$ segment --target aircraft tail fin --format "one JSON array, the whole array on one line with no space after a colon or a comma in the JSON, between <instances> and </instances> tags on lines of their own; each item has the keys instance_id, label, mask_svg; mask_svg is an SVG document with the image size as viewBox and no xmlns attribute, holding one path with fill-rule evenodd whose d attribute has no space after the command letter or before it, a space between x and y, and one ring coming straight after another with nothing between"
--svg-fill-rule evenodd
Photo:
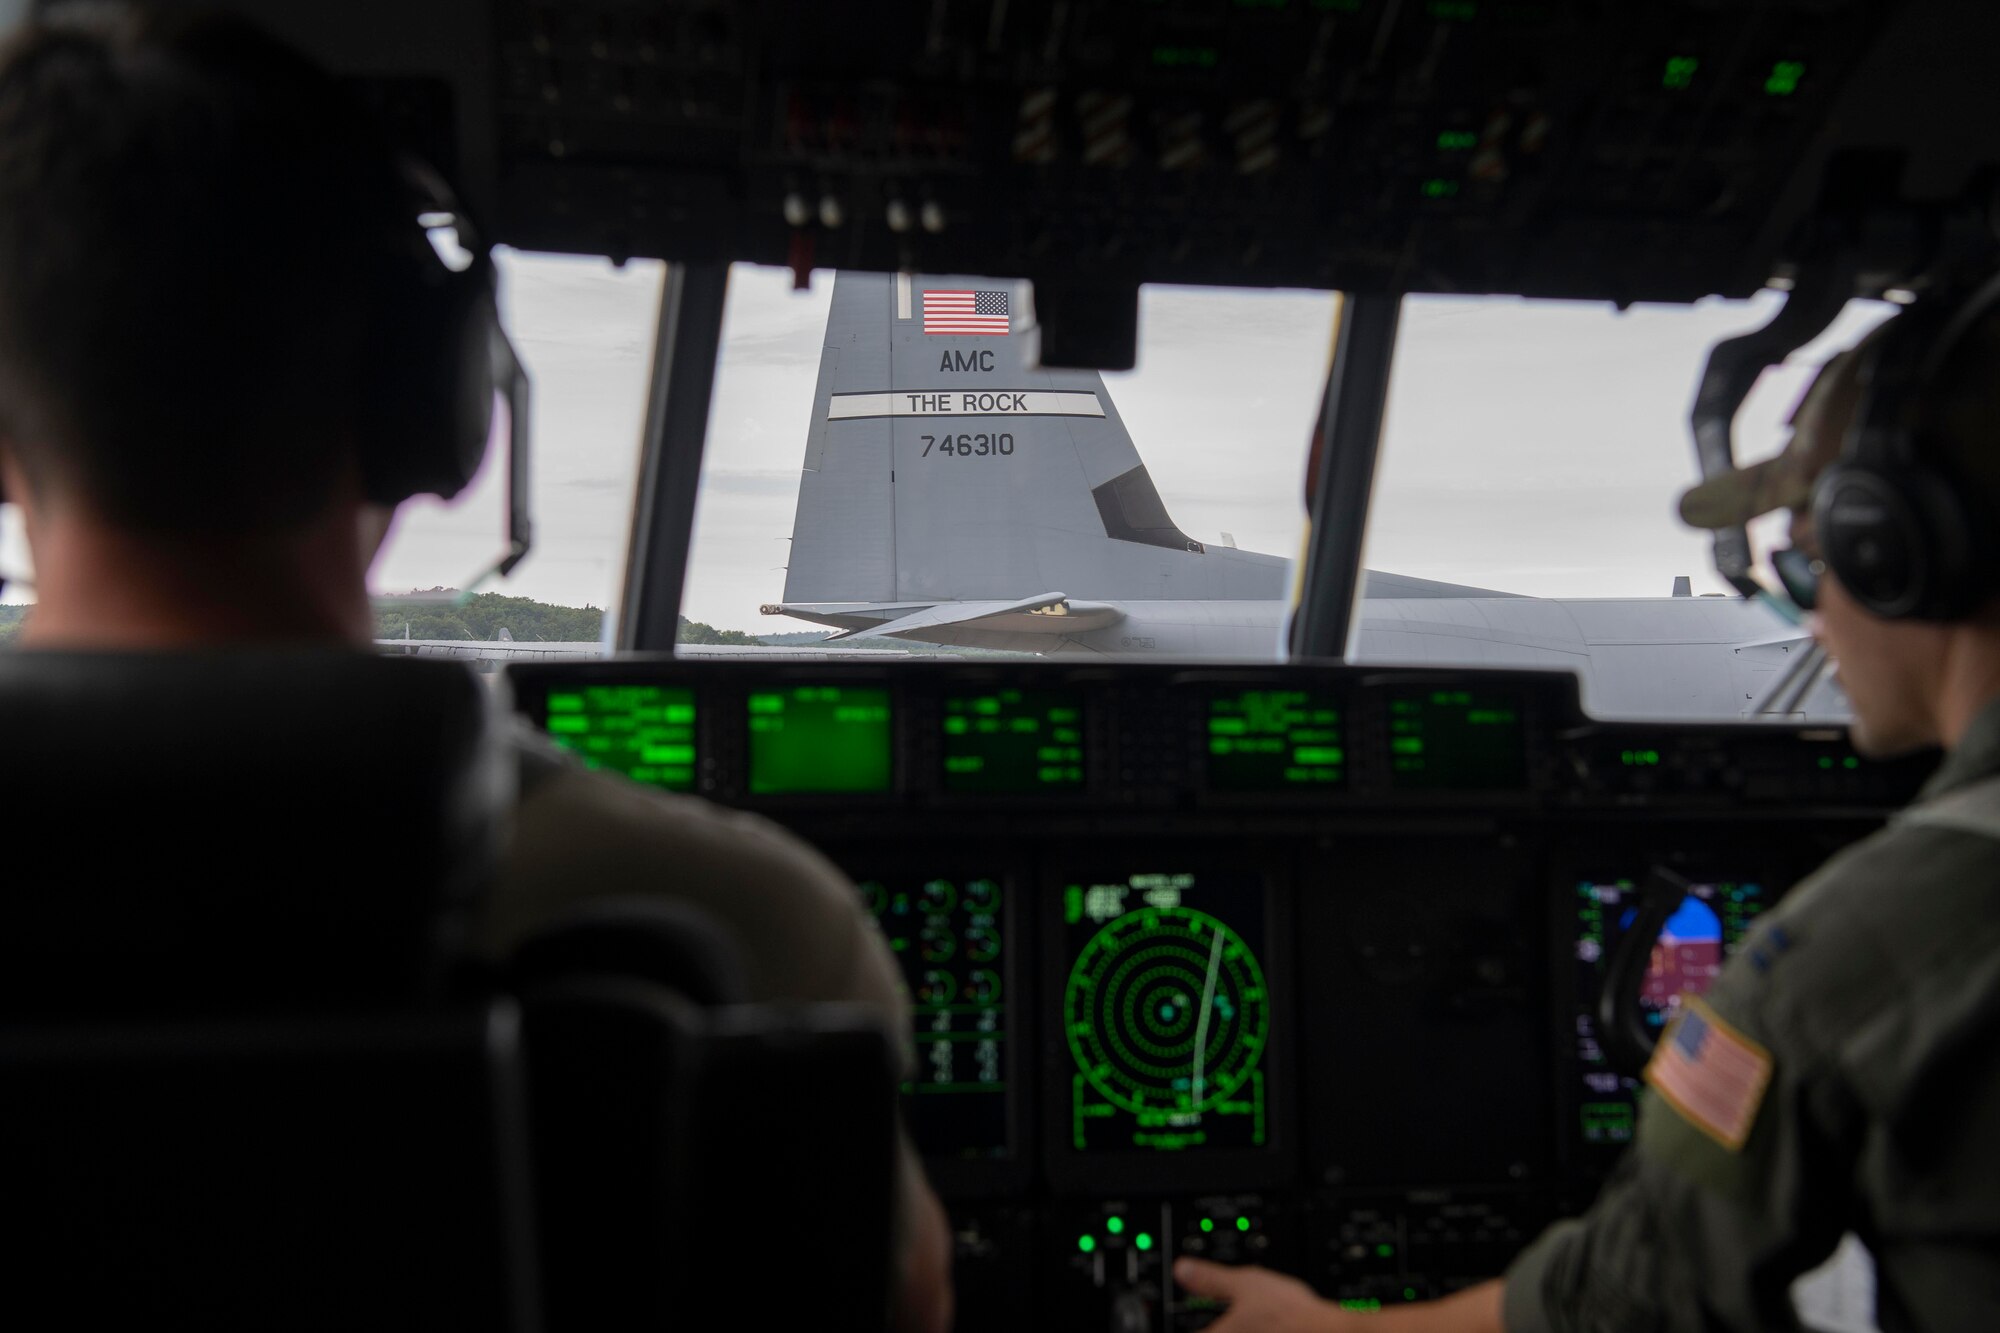
<instances>
[{"instance_id":1,"label":"aircraft tail fin","mask_svg":"<svg viewBox=\"0 0 2000 1333\"><path fill-rule=\"evenodd\" d=\"M1026 284L958 277L839 273L835 283L808 435L784 603L920 604L973 600L1012 603L1057 587L1093 599L1273 600L1283 596L1285 561L1195 541L1174 522L1097 373L1038 369L1029 364L1034 332Z\"/></svg>"}]
</instances>

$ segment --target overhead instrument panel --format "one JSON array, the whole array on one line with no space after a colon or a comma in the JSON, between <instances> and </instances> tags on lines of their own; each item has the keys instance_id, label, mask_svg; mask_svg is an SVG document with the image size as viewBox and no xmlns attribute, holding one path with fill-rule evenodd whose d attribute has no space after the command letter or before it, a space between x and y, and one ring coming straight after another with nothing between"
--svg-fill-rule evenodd
<instances>
[{"instance_id":1,"label":"overhead instrument panel","mask_svg":"<svg viewBox=\"0 0 2000 1333\"><path fill-rule=\"evenodd\" d=\"M1567 0L1265 0L1250 3L1096 0L902 0L870 7L865 23L837 4L504 0L495 19L491 105L463 109L497 128L497 239L526 248L892 270L1027 275L1104 288L1143 280L1664 300L1750 292L1768 277L1788 228L1771 226L1771 209L1796 186L1810 200L1816 132L1852 71L1902 6L1895 0L1804 0L1763 4L1585 4Z\"/></svg>"}]
</instances>

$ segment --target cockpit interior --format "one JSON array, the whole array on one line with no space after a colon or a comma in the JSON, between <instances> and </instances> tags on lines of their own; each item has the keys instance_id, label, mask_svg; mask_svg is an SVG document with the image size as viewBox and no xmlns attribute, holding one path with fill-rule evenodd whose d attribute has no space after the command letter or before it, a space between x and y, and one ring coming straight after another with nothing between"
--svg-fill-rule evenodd
<instances>
[{"instance_id":1,"label":"cockpit interior","mask_svg":"<svg viewBox=\"0 0 2000 1333\"><path fill-rule=\"evenodd\" d=\"M1722 299L1765 302L1760 326L1716 343L1686 389L1676 462L1693 480L1745 462L1734 431L1738 410L1765 372L1820 334L1852 301L1903 302L2000 244L1999 7L1950 0L239 0L231 5L331 68L478 218L481 239L516 251L663 265L606 652L545 658L519 633L461 697L446 688L427 706L454 727L484 699L592 766L642 786L754 813L819 848L851 880L893 952L915 1075L885 1080L886 1048L836 1014L769 1022L685 1018L680 1039L606 1021L618 986L552 943L524 1022L528 1074L495 1057L493 1016L442 1018L383 1047L359 1020L313 1018L311 1060L276 1028L245 1019L170 1048L65 1045L77 988L1 982L25 1016L0 1029L3 1076L48 1091L0 1113L17 1142L117 1133L79 1110L96 1089L165 1089L164 1124L205 1124L213 1165L242 1147L213 1132L215 1108L290 1058L301 1125L353 1133L376 1168L375 1242L325 1243L328 1285L350 1287L327 1311L366 1319L358 1293L431 1288L379 1325L886 1327L878 1271L868 1281L831 1259L891 1230L885 1129L899 1114L951 1221L957 1329L1165 1333L1207 1327L1221 1312L1172 1273L1177 1257L1254 1262L1355 1311L1390 1309L1494 1278L1547 1223L1586 1208L1634 1136L1639 1071L1664 1024L1701 993L1761 913L1915 795L1938 760L1865 757L1838 723L1779 707L1721 720L1603 715L1576 673L1357 656L1369 525L1401 322L1409 301L1511 297L1628 309ZM986 276L967 320L1032 303L1030 365L1050 373L1129 371L1147 352L1141 296L1163 285L1335 292L1301 525L1267 661L1061 653L676 652L732 283L742 265L806 289L831 272ZM87 734L90 756L62 783L7 782L24 829L90 799L118 762L95 722L64 732L59 695L0 687L0 750ZM329 732L313 754L260 760L260 782L222 779L270 830L286 793L414 838L387 804L338 795L372 770ZM495 537L510 570L537 551L529 479L563 453L526 429L535 385L506 375ZM383 753L405 810L464 812L438 797L477 743L414 715ZM403 929L387 889L443 870L463 841L419 844L433 860L388 865L346 852L313 873L374 881L355 914L271 931ZM604 1146L653 1111L683 1190L647 1200L633 1163L550 1151L547 1130ZM1049 618L1094 612L1089 588L1022 587L981 604L988 621L1040 634ZM1713 540L1714 575L1731 599L1759 598L1771 581L1756 540L1725 528ZM230 815L204 865L223 881L270 885L245 859L283 854L277 834L228 847ZM211 1175L162 1163L167 1139L114 1157L161 1191L197 1191ZM542 1067L567 1071L586 1097L503 1094L507 1078L538 1086L536 1036L580 1051ZM238 1234L273 1203L234 1182L199 1216ZM35 1180L122 1198L119 1178L64 1156ZM1136 541L1212 562L1214 537L1136 520ZM286 980L284 967L235 967L221 946L186 944L231 985ZM377 708L372 684L300 666L300 687ZM357 1092L389 1079L420 1123L398 1126ZM329 1326L297 1292L263 1294L305 1327ZM333 1172L284 1171L271 1189L339 1189ZM940 614L884 595L877 628ZM275 1240L260 1260L294 1275L306 1242ZM676 1248L672 1288L637 1239ZM139 958L148 940L122 931L107 957ZM737 1305L686 1290L721 1273ZM146 965L145 985L171 990L181 973ZM147 760L148 781L175 787L174 766ZM1595 447L1622 466L1615 422Z\"/></svg>"}]
</instances>

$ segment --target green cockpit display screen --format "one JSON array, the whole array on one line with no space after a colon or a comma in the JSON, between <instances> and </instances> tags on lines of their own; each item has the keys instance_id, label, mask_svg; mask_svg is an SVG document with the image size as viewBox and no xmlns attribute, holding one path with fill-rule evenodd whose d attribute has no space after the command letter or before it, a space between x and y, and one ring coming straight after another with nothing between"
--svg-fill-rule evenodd
<instances>
[{"instance_id":1,"label":"green cockpit display screen","mask_svg":"<svg viewBox=\"0 0 2000 1333\"><path fill-rule=\"evenodd\" d=\"M615 771L635 781L671 791L685 792L695 790L698 753L695 692L692 688L636 684L584 685L553 688L546 695L544 728L553 740L579 755L589 767Z\"/></svg>"},{"instance_id":2,"label":"green cockpit display screen","mask_svg":"<svg viewBox=\"0 0 2000 1333\"><path fill-rule=\"evenodd\" d=\"M1008 1087L1006 1075L1009 1000L1005 982L1006 907L1001 880L991 877L888 876L860 879L859 888L899 964L911 1000L917 1067L914 1077L903 1084L905 1120L918 1151L932 1159L998 1159L1010 1152Z\"/></svg>"},{"instance_id":3,"label":"green cockpit display screen","mask_svg":"<svg viewBox=\"0 0 2000 1333\"><path fill-rule=\"evenodd\" d=\"M948 696L944 701L942 748L944 788L949 791L1023 794L1081 789L1086 779L1082 702L1073 691L998 688L983 693Z\"/></svg>"},{"instance_id":4,"label":"green cockpit display screen","mask_svg":"<svg viewBox=\"0 0 2000 1333\"><path fill-rule=\"evenodd\" d=\"M1067 881L1063 891L1065 980L1062 1019L1067 1056L1062 1069L1070 1100L1071 1147L1082 1153L1150 1153L1267 1147L1273 1091L1268 1085L1272 1006L1262 962L1267 909L1261 875L1210 876L1187 873L1146 873L1120 879Z\"/></svg>"},{"instance_id":5,"label":"green cockpit display screen","mask_svg":"<svg viewBox=\"0 0 2000 1333\"><path fill-rule=\"evenodd\" d=\"M1267 793L1340 787L1345 780L1346 760L1341 711L1336 697L1325 691L1248 690L1214 695L1208 700L1206 724L1207 786L1215 791Z\"/></svg>"},{"instance_id":6,"label":"green cockpit display screen","mask_svg":"<svg viewBox=\"0 0 2000 1333\"><path fill-rule=\"evenodd\" d=\"M892 734L890 693L885 687L804 685L752 691L747 700L749 731L749 792L758 795L825 793L888 793L892 783Z\"/></svg>"},{"instance_id":7,"label":"green cockpit display screen","mask_svg":"<svg viewBox=\"0 0 2000 1333\"><path fill-rule=\"evenodd\" d=\"M1518 691L1506 689L1413 688L1393 693L1388 700L1391 785L1399 789L1504 791L1523 789L1527 783L1527 757L1523 699Z\"/></svg>"}]
</instances>

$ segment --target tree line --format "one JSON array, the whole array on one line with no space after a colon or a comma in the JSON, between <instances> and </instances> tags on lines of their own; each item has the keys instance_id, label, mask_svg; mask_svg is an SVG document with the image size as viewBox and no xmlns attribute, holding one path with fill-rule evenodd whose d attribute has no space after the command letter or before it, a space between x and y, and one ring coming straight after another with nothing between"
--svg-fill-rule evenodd
<instances>
[{"instance_id":1,"label":"tree line","mask_svg":"<svg viewBox=\"0 0 2000 1333\"><path fill-rule=\"evenodd\" d=\"M464 641L490 641L504 628L520 642L595 642L601 637L604 611L594 607L573 608L538 602L528 598L482 592L462 601L376 604L376 637ZM434 589L433 594L449 594L451 589Z\"/></svg>"},{"instance_id":2,"label":"tree line","mask_svg":"<svg viewBox=\"0 0 2000 1333\"><path fill-rule=\"evenodd\" d=\"M462 603L417 603L377 605L376 637L466 641L492 641L504 627L517 642L597 642L602 636L605 611L591 606L572 608L494 593L482 593ZM723 630L683 616L679 618L678 642L698 644L756 645L764 641L741 630ZM435 589L432 593L448 593L448 589Z\"/></svg>"}]
</instances>

